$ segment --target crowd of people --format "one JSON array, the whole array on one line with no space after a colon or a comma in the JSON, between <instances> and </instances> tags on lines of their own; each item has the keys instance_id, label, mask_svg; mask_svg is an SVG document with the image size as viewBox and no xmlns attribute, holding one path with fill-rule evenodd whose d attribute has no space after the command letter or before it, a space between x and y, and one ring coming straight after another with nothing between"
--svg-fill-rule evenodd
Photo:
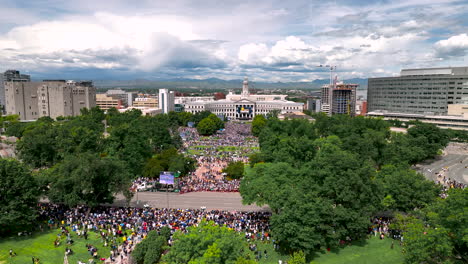
<instances>
[{"instance_id":1,"label":"crowd of people","mask_svg":"<svg viewBox=\"0 0 468 264\"><path fill-rule=\"evenodd\" d=\"M62 232L59 237L66 238L81 237L87 239L88 234L92 232L98 235L103 246L109 247L109 251L105 253L98 252L97 247L91 244L86 245L91 258L98 260L103 260L107 263L117 263L121 264L128 263L128 257L131 253L135 245L144 239L149 231L154 230L159 231L167 225L174 233L177 229L186 233L188 227L196 225L203 219L214 222L221 226L226 226L245 235L250 241L258 239L263 240L269 239L269 219L271 214L267 212L232 212L215 210L195 209L169 209L147 208L115 207L100 207L92 209L82 206L71 209L67 209L61 205L51 204L40 204L40 218L52 228L61 228ZM172 239L167 242L171 245Z\"/></svg>"},{"instance_id":2,"label":"crowd of people","mask_svg":"<svg viewBox=\"0 0 468 264\"><path fill-rule=\"evenodd\" d=\"M187 154L196 159L198 165L196 171L187 176L179 181L179 185L180 193L199 191L237 192L240 184L240 180L228 180L223 170L230 162L240 161L247 163L250 155L259 147L258 140L251 135L251 126L247 124L227 122L224 130L213 136L205 137L200 136L195 128L180 127L179 132L183 141L182 152Z\"/></svg>"},{"instance_id":3,"label":"crowd of people","mask_svg":"<svg viewBox=\"0 0 468 264\"><path fill-rule=\"evenodd\" d=\"M235 180L215 179L200 179L196 177L190 177L186 179L179 182L179 193L181 194L189 192L211 191L220 192L238 192L239 188L240 182L239 180Z\"/></svg>"},{"instance_id":4,"label":"crowd of people","mask_svg":"<svg viewBox=\"0 0 468 264\"><path fill-rule=\"evenodd\" d=\"M440 197L445 198L449 197L448 196L448 190L455 188L462 189L466 188L467 186L466 184L459 182L454 179L452 179L446 175L446 173L449 169L448 167L444 167L441 171L437 173L436 183L440 185L442 189L442 192L440 193Z\"/></svg>"}]
</instances>

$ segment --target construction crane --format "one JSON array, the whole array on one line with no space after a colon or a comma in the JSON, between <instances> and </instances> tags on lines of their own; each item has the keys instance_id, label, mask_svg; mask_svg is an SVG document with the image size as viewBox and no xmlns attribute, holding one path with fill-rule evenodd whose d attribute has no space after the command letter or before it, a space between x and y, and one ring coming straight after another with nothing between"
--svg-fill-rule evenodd
<instances>
[{"instance_id":1,"label":"construction crane","mask_svg":"<svg viewBox=\"0 0 468 264\"><path fill-rule=\"evenodd\" d=\"M330 72L330 81L328 95L329 111L328 115L331 116L332 114L332 105L333 95L333 91L335 88L335 83L333 80L333 72L336 71L337 66L335 65L320 65L316 67L327 68L328 68Z\"/></svg>"}]
</instances>

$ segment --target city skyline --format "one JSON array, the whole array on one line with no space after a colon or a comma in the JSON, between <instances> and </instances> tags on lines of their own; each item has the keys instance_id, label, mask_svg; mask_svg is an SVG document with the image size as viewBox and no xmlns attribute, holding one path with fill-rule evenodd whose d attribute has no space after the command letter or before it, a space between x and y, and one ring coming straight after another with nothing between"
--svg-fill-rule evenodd
<instances>
[{"instance_id":1,"label":"city skyline","mask_svg":"<svg viewBox=\"0 0 468 264\"><path fill-rule=\"evenodd\" d=\"M5 0L0 8L0 70L17 69L24 73L46 78L105 79L120 79L124 80L144 78L152 80L177 77L199 79L211 78L232 79L249 76L258 81L309 81L329 78L327 69L315 67L320 64L337 64L340 79L396 76L402 68L466 66L468 46L468 1L437 0L381 1L287 1L225 1L221 4L215 1L157 1L141 1L138 6L129 1L60 1L56 0L22 1Z\"/></svg>"}]
</instances>

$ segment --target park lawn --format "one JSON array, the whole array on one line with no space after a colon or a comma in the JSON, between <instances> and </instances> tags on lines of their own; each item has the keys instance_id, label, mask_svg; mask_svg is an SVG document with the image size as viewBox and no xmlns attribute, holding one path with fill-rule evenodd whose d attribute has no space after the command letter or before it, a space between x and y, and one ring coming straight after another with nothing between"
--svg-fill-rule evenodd
<instances>
[{"instance_id":1,"label":"park lawn","mask_svg":"<svg viewBox=\"0 0 468 264\"><path fill-rule=\"evenodd\" d=\"M398 241L394 241L394 248L391 250L391 239L387 238L381 241L378 237L373 236L364 242L357 242L353 245L344 247L330 252L317 253L310 263L315 264L368 264L373 264L377 263L382 264L400 264L404 262L403 255ZM262 257L259 262L261 264L277 264L280 259L284 262L289 260L290 257L286 255L282 255L273 249L273 244L258 242L257 244L258 250L262 253ZM267 259L264 258L264 250L267 250Z\"/></svg>"},{"instance_id":2,"label":"park lawn","mask_svg":"<svg viewBox=\"0 0 468 264\"><path fill-rule=\"evenodd\" d=\"M71 246L66 244L66 239L62 237L60 246L54 247L53 243L60 231L59 229L56 230L38 233L32 236L14 237L0 240L0 264L19 264L32 263L32 256L39 258L41 264L58 264L63 263L65 248L68 247L73 250L74 254L68 257L69 263L77 263L79 260L87 263L91 257L85 245L88 243L98 248L98 256L106 258L110 256L110 247L103 247L103 244L98 233L89 232L88 240L79 237L73 232L71 232L71 236L74 242ZM18 256L11 258L9 257L9 253L10 247ZM98 259L95 263L102 263Z\"/></svg>"},{"instance_id":3,"label":"park lawn","mask_svg":"<svg viewBox=\"0 0 468 264\"><path fill-rule=\"evenodd\" d=\"M336 264L340 263L355 264L373 264L377 263L382 264L397 264L405 262L401 247L398 241L387 238L381 240L377 237L373 236L369 239L362 242L357 242L350 246L347 246L338 250L333 250L330 252L318 253L313 259L312 264ZM391 244L394 240L394 248L391 250Z\"/></svg>"}]
</instances>

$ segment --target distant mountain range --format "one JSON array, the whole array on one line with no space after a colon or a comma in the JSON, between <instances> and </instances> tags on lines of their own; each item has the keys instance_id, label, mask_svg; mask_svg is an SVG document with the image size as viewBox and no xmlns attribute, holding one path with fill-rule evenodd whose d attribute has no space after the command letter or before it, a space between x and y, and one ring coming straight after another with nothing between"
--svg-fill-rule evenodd
<instances>
[{"instance_id":1,"label":"distant mountain range","mask_svg":"<svg viewBox=\"0 0 468 264\"><path fill-rule=\"evenodd\" d=\"M96 87L104 89L119 87L125 89L154 89L165 88L178 90L179 89L214 89L216 90L241 89L243 80L239 79L229 80L225 80L216 78L200 79L174 78L172 79L150 80L143 79L129 80L97 80L93 81ZM260 82L250 81L248 86L252 89L311 89L313 90L318 89L323 85L329 83L329 79L317 79L311 82ZM354 79L343 80L343 82L359 84L359 90L367 90L367 79L361 78L352 78Z\"/></svg>"}]
</instances>

